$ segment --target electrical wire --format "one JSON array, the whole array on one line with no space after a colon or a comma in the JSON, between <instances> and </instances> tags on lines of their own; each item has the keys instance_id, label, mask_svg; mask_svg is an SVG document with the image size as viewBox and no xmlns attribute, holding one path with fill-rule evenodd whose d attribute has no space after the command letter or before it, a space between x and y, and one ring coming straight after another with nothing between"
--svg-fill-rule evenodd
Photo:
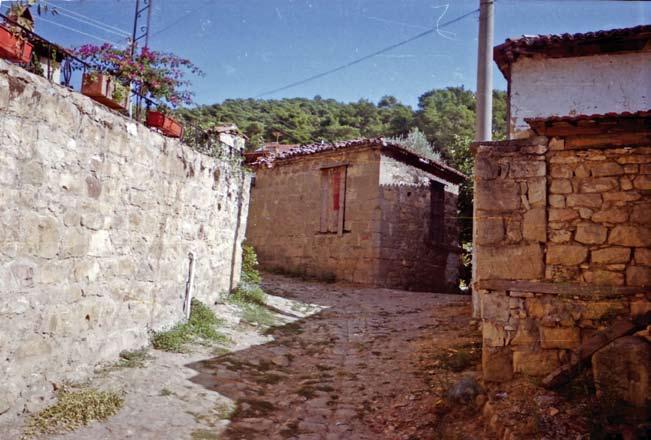
<instances>
[{"instance_id":1,"label":"electrical wire","mask_svg":"<svg viewBox=\"0 0 651 440\"><path fill-rule=\"evenodd\" d=\"M438 31L440 29L462 20L479 12L479 7L454 19L444 23L436 27L427 30L407 39L386 47L332 69L286 85L278 88L263 92L257 95L256 98L277 93L312 81L324 77L342 70L399 47Z\"/></svg>"},{"instance_id":2,"label":"electrical wire","mask_svg":"<svg viewBox=\"0 0 651 440\"><path fill-rule=\"evenodd\" d=\"M41 16L38 20L46 22L65 29L75 32L94 39L105 42L108 42L114 45L118 46L121 44L92 34L90 34L82 31L60 23L47 19Z\"/></svg>"},{"instance_id":3,"label":"electrical wire","mask_svg":"<svg viewBox=\"0 0 651 440\"><path fill-rule=\"evenodd\" d=\"M108 24L96 19L77 12L63 7L53 2L54 9L58 10L65 11L69 14L71 14L94 23L98 25L117 32L122 35L129 37L132 34L126 30ZM58 12L62 15L68 15L62 13Z\"/></svg>"},{"instance_id":4,"label":"electrical wire","mask_svg":"<svg viewBox=\"0 0 651 440\"><path fill-rule=\"evenodd\" d=\"M101 30L105 32L111 33L119 36L123 38L128 38L130 34L115 31L107 27L93 23L82 18L77 17L73 15L62 12L58 12L57 15L67 17L71 19L87 25Z\"/></svg>"},{"instance_id":5,"label":"electrical wire","mask_svg":"<svg viewBox=\"0 0 651 440\"><path fill-rule=\"evenodd\" d=\"M189 16L197 12L201 9L206 6L205 4L201 4L199 7L194 9L178 18L178 19L170 23L162 28L158 30L154 33L149 35L150 39L158 35L176 25Z\"/></svg>"}]
</instances>

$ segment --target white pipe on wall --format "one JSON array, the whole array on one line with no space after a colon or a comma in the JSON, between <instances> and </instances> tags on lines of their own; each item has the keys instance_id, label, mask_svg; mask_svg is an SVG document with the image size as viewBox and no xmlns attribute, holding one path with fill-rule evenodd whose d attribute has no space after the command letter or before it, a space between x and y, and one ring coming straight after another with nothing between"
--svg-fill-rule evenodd
<instances>
[{"instance_id":1,"label":"white pipe on wall","mask_svg":"<svg viewBox=\"0 0 651 440\"><path fill-rule=\"evenodd\" d=\"M189 264L189 271L188 280L186 284L186 290L184 303L183 308L185 315L186 320L189 320L191 311L192 292L194 280L194 273L196 258L193 252L188 252Z\"/></svg>"}]
</instances>

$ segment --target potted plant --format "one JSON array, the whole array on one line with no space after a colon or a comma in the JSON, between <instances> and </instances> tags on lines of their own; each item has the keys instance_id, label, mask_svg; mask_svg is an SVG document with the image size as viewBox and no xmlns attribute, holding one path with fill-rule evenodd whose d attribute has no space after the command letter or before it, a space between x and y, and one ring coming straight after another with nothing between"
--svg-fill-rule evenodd
<instances>
[{"instance_id":1,"label":"potted plant","mask_svg":"<svg viewBox=\"0 0 651 440\"><path fill-rule=\"evenodd\" d=\"M99 46L93 45L85 45L75 50L77 56L96 67L99 71L113 75L126 83L131 83L138 94L148 100L161 102L157 110L148 112L146 123L150 127L159 129L164 135L176 137L182 135L182 128L179 123L169 117L170 107L175 108L181 104L191 104L193 94L186 89L190 82L183 80L185 73L191 73L201 75L201 71L188 60L176 56L172 54L152 51L145 47L139 52L135 50L132 56L130 48L118 49L109 44Z\"/></svg>"},{"instance_id":2,"label":"potted plant","mask_svg":"<svg viewBox=\"0 0 651 440\"><path fill-rule=\"evenodd\" d=\"M82 78L82 93L103 104L110 108L118 110L128 108L129 99L129 87L123 84L112 75L98 71L85 72Z\"/></svg>"},{"instance_id":3,"label":"potted plant","mask_svg":"<svg viewBox=\"0 0 651 440\"><path fill-rule=\"evenodd\" d=\"M32 55L33 47L32 43L27 40L27 31L32 31L34 27L34 20L30 11L30 6L37 4L37 10L40 15L42 10L49 10L46 1L32 0L19 0L12 3L8 10L7 17L0 26L0 57L15 62L25 64L29 63ZM54 15L57 10L50 10Z\"/></svg>"}]
</instances>

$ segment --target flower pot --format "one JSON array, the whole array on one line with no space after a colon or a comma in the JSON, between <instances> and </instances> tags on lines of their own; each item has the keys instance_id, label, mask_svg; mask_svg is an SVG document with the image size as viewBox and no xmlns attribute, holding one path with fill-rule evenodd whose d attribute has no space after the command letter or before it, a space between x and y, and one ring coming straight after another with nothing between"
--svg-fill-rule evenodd
<instances>
[{"instance_id":1,"label":"flower pot","mask_svg":"<svg viewBox=\"0 0 651 440\"><path fill-rule=\"evenodd\" d=\"M0 57L14 62L25 63L29 63L31 56L33 47L32 44L26 41L22 38L14 34L10 31L1 26L0 27Z\"/></svg>"},{"instance_id":2,"label":"flower pot","mask_svg":"<svg viewBox=\"0 0 651 440\"><path fill-rule=\"evenodd\" d=\"M179 138L183 136L183 126L172 118L160 112L150 111L147 114L146 125L150 127L159 129L165 136Z\"/></svg>"},{"instance_id":3,"label":"flower pot","mask_svg":"<svg viewBox=\"0 0 651 440\"><path fill-rule=\"evenodd\" d=\"M117 82L117 80L109 75L100 73L85 73L82 80L82 93L96 101L101 103L112 109L120 110L124 110L128 108L129 100L129 89Z\"/></svg>"}]
</instances>

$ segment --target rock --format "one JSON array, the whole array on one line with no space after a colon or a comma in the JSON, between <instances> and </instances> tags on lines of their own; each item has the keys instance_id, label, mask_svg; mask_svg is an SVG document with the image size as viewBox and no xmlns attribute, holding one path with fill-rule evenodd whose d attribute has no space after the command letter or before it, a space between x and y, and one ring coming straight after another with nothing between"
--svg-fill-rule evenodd
<instances>
[{"instance_id":1,"label":"rock","mask_svg":"<svg viewBox=\"0 0 651 440\"><path fill-rule=\"evenodd\" d=\"M624 225L618 225L613 228L608 239L608 243L625 246L636 247L651 247L651 228L638 226Z\"/></svg>"},{"instance_id":2,"label":"rock","mask_svg":"<svg viewBox=\"0 0 651 440\"><path fill-rule=\"evenodd\" d=\"M583 179L580 184L580 191L583 193L600 193L604 192L618 189L619 185L618 179L609 177L602 178L591 178Z\"/></svg>"},{"instance_id":3,"label":"rock","mask_svg":"<svg viewBox=\"0 0 651 440\"><path fill-rule=\"evenodd\" d=\"M620 175L624 174L624 168L616 162L598 162L590 165L590 169L592 176L598 177Z\"/></svg>"},{"instance_id":4,"label":"rock","mask_svg":"<svg viewBox=\"0 0 651 440\"><path fill-rule=\"evenodd\" d=\"M550 192L554 194L569 194L573 192L571 181L567 179L553 179L550 188Z\"/></svg>"},{"instance_id":5,"label":"rock","mask_svg":"<svg viewBox=\"0 0 651 440\"><path fill-rule=\"evenodd\" d=\"M626 222L628 218L628 214L627 210L623 209L614 208L595 212L591 219L595 222L602 223L622 223Z\"/></svg>"},{"instance_id":6,"label":"rock","mask_svg":"<svg viewBox=\"0 0 651 440\"><path fill-rule=\"evenodd\" d=\"M547 264L557 264L571 266L577 265L585 261L588 254L588 250L586 247L579 245L565 245L549 244L547 247L547 251L546 260Z\"/></svg>"},{"instance_id":7,"label":"rock","mask_svg":"<svg viewBox=\"0 0 651 440\"><path fill-rule=\"evenodd\" d=\"M597 208L601 207L602 203L602 198L601 194L570 194L566 196L566 203L568 207L580 207Z\"/></svg>"},{"instance_id":8,"label":"rock","mask_svg":"<svg viewBox=\"0 0 651 440\"><path fill-rule=\"evenodd\" d=\"M542 242L546 242L547 238L547 231L546 212L545 208L535 208L525 212L523 222L523 236L525 240Z\"/></svg>"},{"instance_id":9,"label":"rock","mask_svg":"<svg viewBox=\"0 0 651 440\"><path fill-rule=\"evenodd\" d=\"M570 165L562 164L552 164L550 167L550 176L553 178L564 178L568 179L573 177L573 169Z\"/></svg>"},{"instance_id":10,"label":"rock","mask_svg":"<svg viewBox=\"0 0 651 440\"><path fill-rule=\"evenodd\" d=\"M538 279L542 278L544 273L543 252L540 244L532 244L528 245L511 245L496 247L477 246L477 275L478 279L502 279L517 280Z\"/></svg>"},{"instance_id":11,"label":"rock","mask_svg":"<svg viewBox=\"0 0 651 440\"><path fill-rule=\"evenodd\" d=\"M506 180L494 180L490 181L484 180L480 180L476 183L477 187L475 194L476 199L475 203L478 210L491 211L511 211L520 208L520 201L519 186L516 181Z\"/></svg>"},{"instance_id":12,"label":"rock","mask_svg":"<svg viewBox=\"0 0 651 440\"><path fill-rule=\"evenodd\" d=\"M548 211L549 219L550 222L561 222L570 221L578 218L578 213L576 210L567 208L567 209L550 208Z\"/></svg>"},{"instance_id":13,"label":"rock","mask_svg":"<svg viewBox=\"0 0 651 440\"><path fill-rule=\"evenodd\" d=\"M648 287L651 288L651 267L639 266L629 266L626 271L626 281L627 285L632 286Z\"/></svg>"},{"instance_id":14,"label":"rock","mask_svg":"<svg viewBox=\"0 0 651 440\"><path fill-rule=\"evenodd\" d=\"M482 388L476 380L472 377L464 377L448 389L446 393L447 399L453 403L466 405L471 403L483 392Z\"/></svg>"},{"instance_id":15,"label":"rock","mask_svg":"<svg viewBox=\"0 0 651 440\"><path fill-rule=\"evenodd\" d=\"M565 208L566 204L565 196L561 195L550 195L549 198L549 203L551 207L556 208Z\"/></svg>"},{"instance_id":16,"label":"rock","mask_svg":"<svg viewBox=\"0 0 651 440\"><path fill-rule=\"evenodd\" d=\"M639 204L634 206L631 215L631 222L645 225L646 224L651 224L651 215L648 213L651 213L651 203L645 203Z\"/></svg>"},{"instance_id":17,"label":"rock","mask_svg":"<svg viewBox=\"0 0 651 440\"><path fill-rule=\"evenodd\" d=\"M540 327L541 343L541 348L546 349L568 349L572 350L578 347L580 343L580 330L576 327Z\"/></svg>"},{"instance_id":18,"label":"rock","mask_svg":"<svg viewBox=\"0 0 651 440\"><path fill-rule=\"evenodd\" d=\"M622 247L609 247L604 249L593 250L591 253L591 260L593 263L600 264L627 263L630 260L631 250L630 248Z\"/></svg>"},{"instance_id":19,"label":"rock","mask_svg":"<svg viewBox=\"0 0 651 440\"><path fill-rule=\"evenodd\" d=\"M477 231L476 240L478 244L490 244L500 242L504 239L505 235L504 220L500 217L490 217L486 218L480 218L477 222Z\"/></svg>"},{"instance_id":20,"label":"rock","mask_svg":"<svg viewBox=\"0 0 651 440\"><path fill-rule=\"evenodd\" d=\"M592 369L598 398L612 403L614 399L621 399L626 402L637 407L650 409L651 399L651 344L645 340L636 336L625 336L614 341L596 352L592 357Z\"/></svg>"},{"instance_id":21,"label":"rock","mask_svg":"<svg viewBox=\"0 0 651 440\"><path fill-rule=\"evenodd\" d=\"M640 248L636 248L635 250L635 254L634 258L637 265L642 265L651 266L651 249Z\"/></svg>"},{"instance_id":22,"label":"rock","mask_svg":"<svg viewBox=\"0 0 651 440\"><path fill-rule=\"evenodd\" d=\"M559 365L558 355L557 350L543 350L539 351L514 351L513 356L513 372L520 373L531 376L542 376L546 375L557 368Z\"/></svg>"},{"instance_id":23,"label":"rock","mask_svg":"<svg viewBox=\"0 0 651 440\"><path fill-rule=\"evenodd\" d=\"M581 223L577 225L577 230L575 236L575 241L586 244L600 244L605 242L607 237L608 229L605 227L597 224L591 223Z\"/></svg>"},{"instance_id":24,"label":"rock","mask_svg":"<svg viewBox=\"0 0 651 440\"><path fill-rule=\"evenodd\" d=\"M643 190L647 190L651 189L651 175L645 174L644 175L640 175L635 178L633 182L634 187L637 189Z\"/></svg>"},{"instance_id":25,"label":"rock","mask_svg":"<svg viewBox=\"0 0 651 440\"><path fill-rule=\"evenodd\" d=\"M601 285L622 286L625 282L623 273L610 271L606 270L594 269L596 270L588 270L583 273L584 278L585 282L597 285Z\"/></svg>"}]
</instances>

